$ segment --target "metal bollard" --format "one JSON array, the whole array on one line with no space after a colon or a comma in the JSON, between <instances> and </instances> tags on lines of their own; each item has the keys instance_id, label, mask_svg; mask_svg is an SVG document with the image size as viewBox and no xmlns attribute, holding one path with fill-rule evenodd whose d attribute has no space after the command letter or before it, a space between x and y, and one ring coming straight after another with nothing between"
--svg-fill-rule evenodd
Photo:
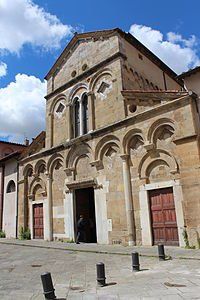
<instances>
[{"instance_id":1,"label":"metal bollard","mask_svg":"<svg viewBox=\"0 0 200 300\"><path fill-rule=\"evenodd\" d=\"M53 286L51 275L51 273L47 272L43 274L42 273L41 277L43 288L45 299L56 299L55 293L54 292L55 290Z\"/></svg>"},{"instance_id":2,"label":"metal bollard","mask_svg":"<svg viewBox=\"0 0 200 300\"><path fill-rule=\"evenodd\" d=\"M97 282L99 286L105 286L106 284L105 270L105 266L104 263L101 262L96 264L97 274Z\"/></svg>"},{"instance_id":3,"label":"metal bollard","mask_svg":"<svg viewBox=\"0 0 200 300\"><path fill-rule=\"evenodd\" d=\"M165 260L165 256L164 245L160 244L159 246L158 244L158 252L159 260L163 260L161 261Z\"/></svg>"},{"instance_id":4,"label":"metal bollard","mask_svg":"<svg viewBox=\"0 0 200 300\"><path fill-rule=\"evenodd\" d=\"M138 252L132 252L132 270L135 271L139 271L140 269L139 259L139 255Z\"/></svg>"}]
</instances>

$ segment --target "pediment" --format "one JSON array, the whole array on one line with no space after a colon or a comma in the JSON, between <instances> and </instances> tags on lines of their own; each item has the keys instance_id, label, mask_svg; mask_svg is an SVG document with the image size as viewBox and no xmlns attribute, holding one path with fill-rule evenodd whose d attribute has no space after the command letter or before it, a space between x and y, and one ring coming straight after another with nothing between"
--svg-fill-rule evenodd
<instances>
[{"instance_id":1,"label":"pediment","mask_svg":"<svg viewBox=\"0 0 200 300\"><path fill-rule=\"evenodd\" d=\"M81 48L81 60L82 60L84 56L84 52L87 52L91 46L92 45L98 44L99 41L102 44L107 40L117 35L119 29L115 29L98 31L78 34L76 32L74 36L71 40L61 54L45 77L48 80L52 75L56 76L54 75L59 72L59 71L67 62L72 56L76 56L76 52L80 52L76 49ZM88 52L88 59L91 60L91 57L96 58L98 57L97 53L101 51L98 51L98 46L96 45L96 51L95 55L90 55L93 53ZM83 62L82 68L83 66L83 71L87 69L87 64ZM74 72L74 78L77 74L77 71L76 74ZM79 59L80 61L80 57L79 55Z\"/></svg>"}]
</instances>

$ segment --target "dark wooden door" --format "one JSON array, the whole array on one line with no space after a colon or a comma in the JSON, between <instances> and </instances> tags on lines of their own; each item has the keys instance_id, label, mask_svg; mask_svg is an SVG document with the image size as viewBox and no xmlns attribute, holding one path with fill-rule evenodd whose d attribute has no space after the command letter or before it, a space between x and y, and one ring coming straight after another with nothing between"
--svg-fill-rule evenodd
<instances>
[{"instance_id":1,"label":"dark wooden door","mask_svg":"<svg viewBox=\"0 0 200 300\"><path fill-rule=\"evenodd\" d=\"M179 245L178 234L177 224L176 219L175 204L174 206L173 188L162 188L164 189L153 190L149 192L150 200L151 215L152 225L153 241L155 245L161 243L165 245Z\"/></svg>"},{"instance_id":2,"label":"dark wooden door","mask_svg":"<svg viewBox=\"0 0 200 300\"><path fill-rule=\"evenodd\" d=\"M33 237L36 239L42 239L44 238L43 219L43 204L37 204L33 205Z\"/></svg>"}]
</instances>

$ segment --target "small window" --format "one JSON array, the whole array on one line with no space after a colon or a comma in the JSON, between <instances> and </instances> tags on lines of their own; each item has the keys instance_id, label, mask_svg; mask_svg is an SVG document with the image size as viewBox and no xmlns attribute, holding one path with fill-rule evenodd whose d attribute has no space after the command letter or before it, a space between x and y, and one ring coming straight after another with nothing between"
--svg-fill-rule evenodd
<instances>
[{"instance_id":1,"label":"small window","mask_svg":"<svg viewBox=\"0 0 200 300\"><path fill-rule=\"evenodd\" d=\"M15 182L12 180L8 183L7 187L7 191L5 192L10 193L17 191L16 190Z\"/></svg>"},{"instance_id":2,"label":"small window","mask_svg":"<svg viewBox=\"0 0 200 300\"><path fill-rule=\"evenodd\" d=\"M98 93L102 93L103 94L107 88L109 88L110 85L108 83L104 82L103 81L97 91Z\"/></svg>"},{"instance_id":3,"label":"small window","mask_svg":"<svg viewBox=\"0 0 200 300\"><path fill-rule=\"evenodd\" d=\"M57 110L56 108L56 113L62 113L65 107L61 102L58 106Z\"/></svg>"}]
</instances>

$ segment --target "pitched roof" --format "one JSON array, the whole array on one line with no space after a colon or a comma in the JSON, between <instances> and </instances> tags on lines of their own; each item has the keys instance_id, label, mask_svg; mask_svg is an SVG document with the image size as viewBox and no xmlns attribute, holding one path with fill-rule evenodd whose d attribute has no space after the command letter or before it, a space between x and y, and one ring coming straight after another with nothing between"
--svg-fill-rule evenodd
<instances>
[{"instance_id":1,"label":"pitched roof","mask_svg":"<svg viewBox=\"0 0 200 300\"><path fill-rule=\"evenodd\" d=\"M26 145L18 143L5 141L1 140L0 139L0 144L5 144L18 146L22 147L26 147Z\"/></svg>"},{"instance_id":2,"label":"pitched roof","mask_svg":"<svg viewBox=\"0 0 200 300\"><path fill-rule=\"evenodd\" d=\"M197 74L195 73L200 72L200 66L198 66L193 69L191 69L186 72L184 72L178 76L179 79L183 79L192 75Z\"/></svg>"},{"instance_id":3,"label":"pitched roof","mask_svg":"<svg viewBox=\"0 0 200 300\"><path fill-rule=\"evenodd\" d=\"M20 157L18 156L25 150L23 149L16 151L9 154L0 159L0 164L5 162L15 157L18 158L16 157Z\"/></svg>"},{"instance_id":4,"label":"pitched roof","mask_svg":"<svg viewBox=\"0 0 200 300\"><path fill-rule=\"evenodd\" d=\"M32 142L23 152L20 157L20 159L24 158L34 153L36 150L39 144L45 141L46 132L45 131L41 131L43 132L40 132L36 138L34 138Z\"/></svg>"},{"instance_id":5,"label":"pitched roof","mask_svg":"<svg viewBox=\"0 0 200 300\"><path fill-rule=\"evenodd\" d=\"M179 84L182 84L181 80L177 77L177 74L162 61L152 52L140 42L133 36L129 33L123 32L121 29L117 28L113 28L115 29L96 31L77 34L77 32L65 48L54 64L45 77L45 79L48 79L66 60L66 56L70 54L73 50L73 49L78 42L85 39L97 38L101 36L105 37L109 37L118 34L126 40L147 57L163 70L171 77L175 80L179 82Z\"/></svg>"}]
</instances>

